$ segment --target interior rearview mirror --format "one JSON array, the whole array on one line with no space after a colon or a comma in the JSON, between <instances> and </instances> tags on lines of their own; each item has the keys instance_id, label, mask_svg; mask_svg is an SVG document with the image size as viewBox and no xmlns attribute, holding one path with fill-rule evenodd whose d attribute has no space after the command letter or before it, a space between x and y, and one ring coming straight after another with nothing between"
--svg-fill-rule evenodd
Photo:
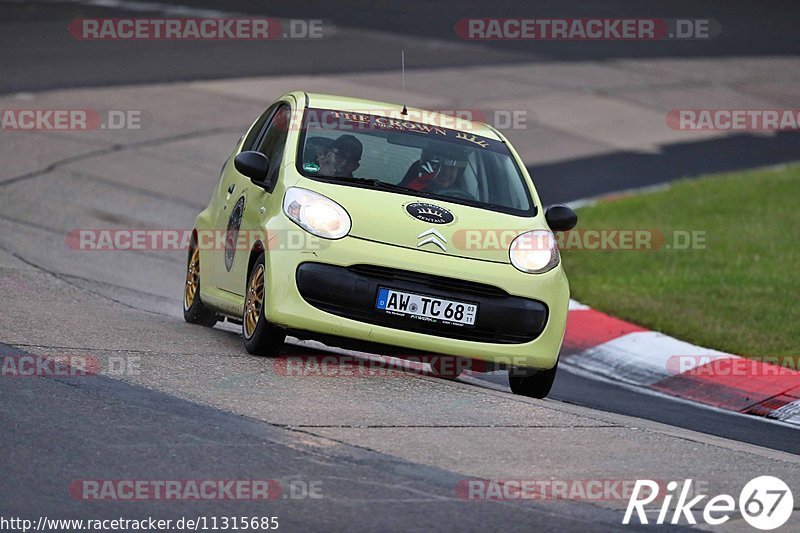
<instances>
[{"instance_id":1,"label":"interior rearview mirror","mask_svg":"<svg viewBox=\"0 0 800 533\"><path fill-rule=\"evenodd\" d=\"M555 204L548 207L545 212L545 218L551 230L555 232L564 231L568 231L572 229L576 226L578 219L577 215L574 210L567 206L562 204Z\"/></svg>"},{"instance_id":2,"label":"interior rearview mirror","mask_svg":"<svg viewBox=\"0 0 800 533\"><path fill-rule=\"evenodd\" d=\"M259 152L251 151L245 151L237 155L234 160L234 165L237 171L249 178L255 184L262 186L267 186L266 179L269 168L269 160L265 155Z\"/></svg>"}]
</instances>

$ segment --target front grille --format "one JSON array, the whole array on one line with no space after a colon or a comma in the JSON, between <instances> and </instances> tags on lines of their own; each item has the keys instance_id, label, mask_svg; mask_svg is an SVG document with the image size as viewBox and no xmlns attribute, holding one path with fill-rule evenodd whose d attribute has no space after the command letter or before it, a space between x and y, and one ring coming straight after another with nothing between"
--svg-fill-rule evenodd
<instances>
[{"instance_id":1,"label":"front grille","mask_svg":"<svg viewBox=\"0 0 800 533\"><path fill-rule=\"evenodd\" d=\"M428 287L466 294L490 297L508 297L509 293L498 287L469 281L423 273L408 271L386 267L364 264L349 266L348 270L357 274L384 280L390 283L396 281L416 283L423 287Z\"/></svg>"}]
</instances>

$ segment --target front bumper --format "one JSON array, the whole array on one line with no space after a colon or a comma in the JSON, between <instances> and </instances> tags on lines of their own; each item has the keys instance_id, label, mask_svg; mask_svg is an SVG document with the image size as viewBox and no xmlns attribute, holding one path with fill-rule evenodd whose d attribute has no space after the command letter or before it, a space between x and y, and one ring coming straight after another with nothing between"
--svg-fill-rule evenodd
<instances>
[{"instance_id":1,"label":"front bumper","mask_svg":"<svg viewBox=\"0 0 800 533\"><path fill-rule=\"evenodd\" d=\"M371 265L357 265L343 267L313 262L299 264L296 274L296 283L301 296L315 307L332 314L366 323L384 326L405 331L410 331L470 341L515 344L533 341L542 333L547 321L547 306L539 301L510 295L498 287L427 274ZM381 287L476 304L479 309L476 322L473 326L461 326L423 321L375 311L375 297Z\"/></svg>"},{"instance_id":2,"label":"front bumper","mask_svg":"<svg viewBox=\"0 0 800 533\"><path fill-rule=\"evenodd\" d=\"M549 369L556 363L565 328L569 296L568 282L560 266L544 274L532 275L521 273L509 264L492 263L442 254L433 254L365 240L350 236L337 241L326 241L316 250L299 250L270 249L267 254L267 292L265 312L270 321L287 329L405 348L415 353L446 354L517 366ZM445 298L479 303L478 320L474 328L459 328L441 325L437 326L371 312L378 285L424 293ZM435 277L463 283L460 288L432 284L422 289L413 275L433 277L425 273L435 271ZM412 279L395 278L383 284L381 278L388 271L409 273ZM463 294L464 287L476 289L485 288L494 294Z\"/></svg>"}]
</instances>

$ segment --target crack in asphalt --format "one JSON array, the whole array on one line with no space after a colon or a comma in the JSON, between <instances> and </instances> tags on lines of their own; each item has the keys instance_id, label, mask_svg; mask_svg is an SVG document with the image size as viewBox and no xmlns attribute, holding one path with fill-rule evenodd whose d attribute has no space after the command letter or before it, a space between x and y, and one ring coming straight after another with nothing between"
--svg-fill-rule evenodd
<instances>
[{"instance_id":1,"label":"crack in asphalt","mask_svg":"<svg viewBox=\"0 0 800 533\"><path fill-rule=\"evenodd\" d=\"M170 196L147 189L133 186L129 184L117 182L101 176L84 171L69 171L68 175L75 178L92 180L109 186L142 195L175 203L185 207L199 210L203 210L206 206L182 199Z\"/></svg>"},{"instance_id":2,"label":"crack in asphalt","mask_svg":"<svg viewBox=\"0 0 800 533\"><path fill-rule=\"evenodd\" d=\"M91 279L75 275L59 273L60 276L89 283L93 283L111 288L115 288L132 292L145 296L162 300L170 301L174 301L174 298L157 294L151 293L137 289L98 280ZM83 287L75 284L71 285L81 288ZM173 316L165 314L164 316ZM138 309L135 306L134 309Z\"/></svg>"},{"instance_id":3,"label":"crack in asphalt","mask_svg":"<svg viewBox=\"0 0 800 533\"><path fill-rule=\"evenodd\" d=\"M528 428L535 429L583 429L606 428L621 428L617 425L541 425L513 424L480 424L472 425L442 424L416 425L412 424L406 425L381 424L373 425L360 425L356 424L352 425L331 425L281 424L275 423L273 425L287 429L297 429L301 428L320 429L423 429L431 428L458 429Z\"/></svg>"},{"instance_id":4,"label":"crack in asphalt","mask_svg":"<svg viewBox=\"0 0 800 533\"><path fill-rule=\"evenodd\" d=\"M33 222L25 221L11 217L0 214L0 220L5 220L5 221L41 230L50 233L63 236L64 234L62 231L40 224Z\"/></svg>"},{"instance_id":5,"label":"crack in asphalt","mask_svg":"<svg viewBox=\"0 0 800 533\"><path fill-rule=\"evenodd\" d=\"M144 147L155 146L222 133L238 133L241 128L227 127L221 127L204 130L183 133L170 136L124 144L114 144L108 147L83 153L57 160L43 168L0 181L1 187L43 175L71 163L77 162L117 152L121 152Z\"/></svg>"},{"instance_id":6,"label":"crack in asphalt","mask_svg":"<svg viewBox=\"0 0 800 533\"><path fill-rule=\"evenodd\" d=\"M21 255L11 250L6 246L0 242L0 250L3 250L13 257L26 264L49 275L58 280L68 285L77 289L123 306L127 308L143 312L154 315L173 318L171 315L137 307L120 300L91 289L71 281L69 275L50 270L27 259Z\"/></svg>"},{"instance_id":7,"label":"crack in asphalt","mask_svg":"<svg viewBox=\"0 0 800 533\"><path fill-rule=\"evenodd\" d=\"M13 343L15 346L27 348L53 349L66 350L77 350L94 351L114 353L132 353L141 354L164 355L201 355L228 356L233 355L216 352L168 352L148 350L122 349L104 348L77 346L62 346L18 343ZM243 352L241 355L246 356Z\"/></svg>"},{"instance_id":8,"label":"crack in asphalt","mask_svg":"<svg viewBox=\"0 0 800 533\"><path fill-rule=\"evenodd\" d=\"M68 234L60 230L46 226L40 224L6 216L0 214L0 219L11 223L33 228L55 235L67 238ZM133 253L142 254L144 257L170 263L175 263L175 255L167 258L162 255L159 250L117 250L124 253ZM183 254L187 250L173 250ZM79 278L78 275L73 277ZM96 280L87 280L90 281L98 281Z\"/></svg>"}]
</instances>

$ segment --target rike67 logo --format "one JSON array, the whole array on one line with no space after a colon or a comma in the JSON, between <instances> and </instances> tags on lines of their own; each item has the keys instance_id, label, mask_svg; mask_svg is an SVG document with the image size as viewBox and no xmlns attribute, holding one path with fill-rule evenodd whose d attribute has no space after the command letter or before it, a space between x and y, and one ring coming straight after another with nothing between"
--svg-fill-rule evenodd
<instances>
[{"instance_id":1,"label":"rike67 logo","mask_svg":"<svg viewBox=\"0 0 800 533\"><path fill-rule=\"evenodd\" d=\"M690 499L692 480L686 479L679 491L677 481L668 482L665 495L659 495L660 484L655 481L649 480L637 480L622 521L623 524L629 524L635 511L640 524L649 524L645 506L661 496L662 502L655 524L679 523L683 517L688 524L698 524L694 512L700 513L704 522L710 525L720 525L730 520L737 510L737 503L732 495L722 494L713 497L701 504L708 496L700 494ZM792 513L794 504L791 490L781 479L771 476L760 476L749 481L740 492L738 500L738 511L749 525L760 530L770 530L778 528L787 522ZM669 508L676 495L678 499L673 509Z\"/></svg>"}]
</instances>

